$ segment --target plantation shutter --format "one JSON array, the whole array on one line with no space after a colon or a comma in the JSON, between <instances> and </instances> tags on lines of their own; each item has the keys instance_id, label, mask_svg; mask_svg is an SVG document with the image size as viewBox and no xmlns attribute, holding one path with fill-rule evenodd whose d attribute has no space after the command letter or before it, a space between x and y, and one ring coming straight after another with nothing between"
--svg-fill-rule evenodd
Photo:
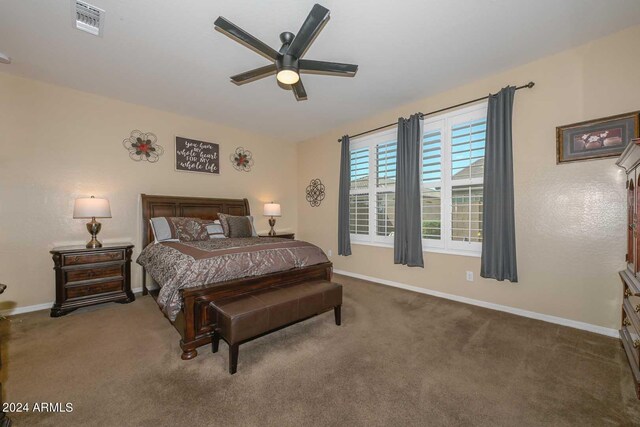
<instances>
[{"instance_id":1,"label":"plantation shutter","mask_svg":"<svg viewBox=\"0 0 640 427\"><path fill-rule=\"evenodd\" d=\"M351 234L356 234L369 235L369 195L368 191L369 185L369 148L364 148L351 151L350 172L351 170L350 185L349 210L349 222Z\"/></svg>"},{"instance_id":2,"label":"plantation shutter","mask_svg":"<svg viewBox=\"0 0 640 427\"><path fill-rule=\"evenodd\" d=\"M482 221L483 189L482 182L484 171L484 164L486 129L486 119L480 119L456 125L451 128L451 179L452 183L451 204L451 241L482 243Z\"/></svg>"}]
</instances>

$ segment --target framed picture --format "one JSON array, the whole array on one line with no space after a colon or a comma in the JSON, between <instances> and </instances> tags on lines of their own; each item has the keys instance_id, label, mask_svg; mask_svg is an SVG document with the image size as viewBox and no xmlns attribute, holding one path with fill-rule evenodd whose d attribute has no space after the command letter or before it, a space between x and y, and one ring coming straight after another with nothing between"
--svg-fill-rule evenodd
<instances>
[{"instance_id":1,"label":"framed picture","mask_svg":"<svg viewBox=\"0 0 640 427\"><path fill-rule=\"evenodd\" d=\"M556 128L557 150L557 164L562 163L619 156L631 139L638 138L640 129L640 112L635 112L624 114L562 126Z\"/></svg>"},{"instance_id":2,"label":"framed picture","mask_svg":"<svg viewBox=\"0 0 640 427\"><path fill-rule=\"evenodd\" d=\"M175 151L176 169L178 171L195 172L213 174L219 174L219 144L178 137L176 137Z\"/></svg>"}]
</instances>

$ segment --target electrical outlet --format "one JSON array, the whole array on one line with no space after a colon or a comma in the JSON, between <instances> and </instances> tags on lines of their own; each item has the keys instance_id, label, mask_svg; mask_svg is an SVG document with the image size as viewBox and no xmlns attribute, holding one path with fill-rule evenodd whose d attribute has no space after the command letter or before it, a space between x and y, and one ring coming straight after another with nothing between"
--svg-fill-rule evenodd
<instances>
[{"instance_id":1,"label":"electrical outlet","mask_svg":"<svg viewBox=\"0 0 640 427\"><path fill-rule=\"evenodd\" d=\"M328 257L332 257L332 250L330 249L326 252L328 253Z\"/></svg>"},{"instance_id":2,"label":"electrical outlet","mask_svg":"<svg viewBox=\"0 0 640 427\"><path fill-rule=\"evenodd\" d=\"M472 271L466 271L466 280L471 282L474 281L474 276Z\"/></svg>"}]
</instances>

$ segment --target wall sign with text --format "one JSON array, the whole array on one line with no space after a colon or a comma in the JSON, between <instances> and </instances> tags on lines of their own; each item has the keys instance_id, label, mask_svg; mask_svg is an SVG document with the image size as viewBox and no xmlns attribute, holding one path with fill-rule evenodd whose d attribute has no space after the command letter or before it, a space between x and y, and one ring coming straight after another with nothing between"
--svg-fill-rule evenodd
<instances>
[{"instance_id":1,"label":"wall sign with text","mask_svg":"<svg viewBox=\"0 0 640 427\"><path fill-rule=\"evenodd\" d=\"M219 144L178 137L176 137L176 170L183 171L208 173L213 174L219 174Z\"/></svg>"}]
</instances>

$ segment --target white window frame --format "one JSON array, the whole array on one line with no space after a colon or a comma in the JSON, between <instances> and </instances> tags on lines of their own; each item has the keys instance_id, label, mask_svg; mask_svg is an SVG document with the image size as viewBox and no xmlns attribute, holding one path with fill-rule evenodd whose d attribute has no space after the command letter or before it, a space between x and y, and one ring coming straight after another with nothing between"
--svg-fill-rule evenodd
<instances>
[{"instance_id":1,"label":"white window frame","mask_svg":"<svg viewBox=\"0 0 640 427\"><path fill-rule=\"evenodd\" d=\"M426 188L440 188L440 202L441 240L422 238L424 252L432 252L477 257L481 255L482 242L464 242L451 240L452 230L452 191L454 186L482 185L483 181L482 177L452 180L451 173L452 168L451 157L451 130L455 125L486 118L487 110L487 103L484 102L435 116L424 118L423 123L423 135L434 130L440 130L441 142L441 181L423 183L421 178L421 213L422 211L422 191ZM350 194L369 193L369 235L351 234L351 241L355 244L370 245L386 247L393 247L393 236L376 236L377 192L395 191L395 184L377 188L376 149L378 144L392 141L397 139L397 128L394 128L354 139L351 143L350 150L369 148L369 184L367 189L351 190Z\"/></svg>"}]
</instances>

